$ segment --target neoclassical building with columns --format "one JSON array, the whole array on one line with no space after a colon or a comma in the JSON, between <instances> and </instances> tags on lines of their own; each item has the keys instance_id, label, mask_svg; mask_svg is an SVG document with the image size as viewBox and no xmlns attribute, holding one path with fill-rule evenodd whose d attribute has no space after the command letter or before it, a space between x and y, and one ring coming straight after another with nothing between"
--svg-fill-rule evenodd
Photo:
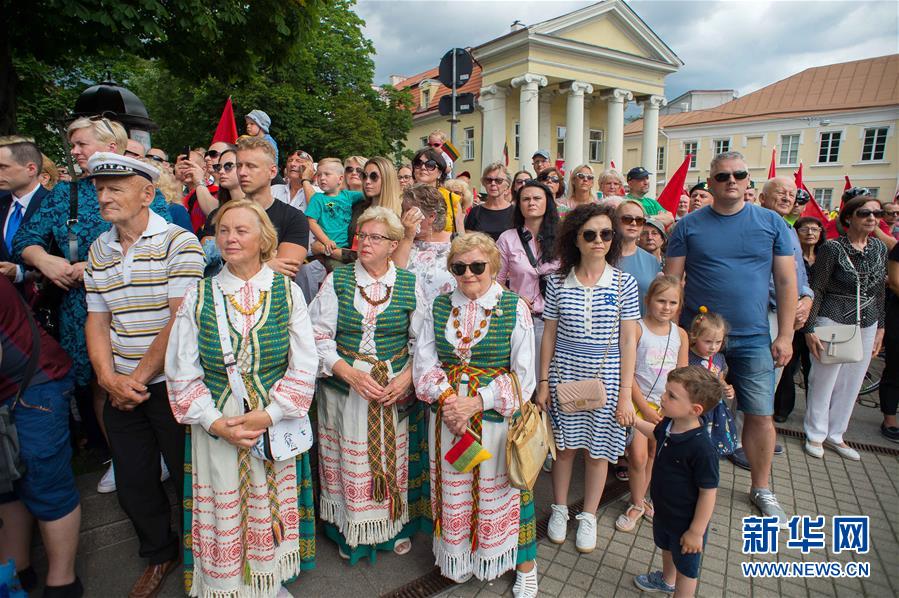
<instances>
[{"instance_id":1,"label":"neoclassical building with columns","mask_svg":"<svg viewBox=\"0 0 899 598\"><path fill-rule=\"evenodd\" d=\"M470 49L475 64L473 74L458 93L474 93L477 107L473 113L460 116L456 126L455 143L461 154L454 169L457 174L468 169L476 180L487 163L504 160L504 147L508 152L510 170L531 169L531 156L539 149L548 149L554 162L562 159L567 169L587 162L599 171L613 164L619 169L623 167L625 110L629 102L641 104L644 117L643 165L653 173L655 169L659 108L664 105L664 78L682 67L682 61L624 1L607 0L528 27L516 21L507 34ZM437 68L409 77L392 77L393 85L411 91L415 104L412 127L405 146L414 151L424 146L430 132L439 128L450 135L449 117L438 114L438 102L451 91L437 81Z\"/></svg>"}]
</instances>

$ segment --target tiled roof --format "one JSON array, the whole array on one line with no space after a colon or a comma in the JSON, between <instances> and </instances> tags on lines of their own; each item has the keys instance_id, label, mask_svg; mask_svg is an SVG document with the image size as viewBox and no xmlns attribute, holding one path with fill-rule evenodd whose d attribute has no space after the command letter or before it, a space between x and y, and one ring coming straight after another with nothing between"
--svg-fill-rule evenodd
<instances>
[{"instance_id":1,"label":"tiled roof","mask_svg":"<svg viewBox=\"0 0 899 598\"><path fill-rule=\"evenodd\" d=\"M423 72L404 79L396 87L400 89L407 89L411 92L414 102L415 109L413 113L414 117L437 113L440 98L451 93L451 89L439 83L431 88L431 98L427 108L421 107L419 83L427 79L433 79L436 83L438 75L438 67ZM476 99L482 84L481 66L474 61L471 77L463 86L457 89L457 93L474 93Z\"/></svg>"},{"instance_id":2,"label":"tiled roof","mask_svg":"<svg viewBox=\"0 0 899 598\"><path fill-rule=\"evenodd\" d=\"M821 115L826 113L895 105L899 104L899 54L806 69L801 72L742 97L713 108L660 116L659 126L664 129L722 122L741 122L800 116L807 114ZM626 126L623 134L628 135L642 132L644 122L640 119Z\"/></svg>"}]
</instances>

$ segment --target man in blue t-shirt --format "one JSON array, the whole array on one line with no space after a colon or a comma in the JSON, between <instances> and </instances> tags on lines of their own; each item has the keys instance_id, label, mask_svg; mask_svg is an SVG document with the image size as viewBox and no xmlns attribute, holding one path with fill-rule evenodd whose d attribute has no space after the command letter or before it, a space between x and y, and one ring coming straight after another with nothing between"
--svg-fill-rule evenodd
<instances>
[{"instance_id":1,"label":"man in blue t-shirt","mask_svg":"<svg viewBox=\"0 0 899 598\"><path fill-rule=\"evenodd\" d=\"M742 438L745 452L751 467L750 501L766 516L777 516L781 527L787 527L787 517L770 488L770 470L776 436L773 421L774 368L784 366L792 356L792 335L798 292L789 227L776 213L745 202L743 196L749 181L748 171L743 156L736 151L717 155L711 164L708 188L714 198L712 204L689 214L676 225L668 242L665 273L680 278L686 275L684 306L681 323L688 328L701 305L725 317L730 327L724 351L729 369L728 380L735 388L738 408L745 416ZM772 343L769 335L768 308L768 283L772 272L774 276L779 333Z\"/></svg>"}]
</instances>

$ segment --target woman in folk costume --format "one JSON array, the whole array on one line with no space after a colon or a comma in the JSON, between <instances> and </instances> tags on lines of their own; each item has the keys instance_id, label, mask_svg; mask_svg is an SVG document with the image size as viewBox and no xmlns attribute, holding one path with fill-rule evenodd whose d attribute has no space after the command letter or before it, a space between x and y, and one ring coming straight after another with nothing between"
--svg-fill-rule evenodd
<instances>
[{"instance_id":1,"label":"woman in folk costume","mask_svg":"<svg viewBox=\"0 0 899 598\"><path fill-rule=\"evenodd\" d=\"M531 493L510 486L505 455L509 418L521 409L521 397L530 397L535 387L533 325L528 305L515 294L504 290L494 279L500 264L499 252L491 238L481 233L467 233L453 240L447 263L457 282L456 291L436 297L419 333L414 360L414 375L419 398L430 404L432 415L429 428L432 501L434 524L434 553L443 575L460 583L473 575L482 580L493 579L516 567L517 575L513 593L516 597L534 597L537 593L535 513ZM474 451L455 456L450 451L475 438L485 450L467 464L476 463L472 469L463 466Z\"/></svg>"},{"instance_id":2,"label":"woman in folk costume","mask_svg":"<svg viewBox=\"0 0 899 598\"><path fill-rule=\"evenodd\" d=\"M177 421L190 425L187 441L184 511L185 589L190 596L221 598L291 596L282 585L315 564L314 513L308 452L278 461L266 460L249 451L269 427L306 417L313 396L317 359L309 317L301 290L287 278L264 265L274 255L278 235L266 213L253 201L235 200L223 205L216 218L216 241L227 265L214 277L205 279L188 293L176 317L167 350L165 365L171 406Z\"/></svg>"},{"instance_id":3,"label":"woman in folk costume","mask_svg":"<svg viewBox=\"0 0 899 598\"><path fill-rule=\"evenodd\" d=\"M424 318L425 302L417 299L415 275L396 267L390 258L404 232L398 216L385 207L370 207L358 218L358 261L334 269L309 307L323 377L317 393L321 495L320 510L327 536L338 544L341 555L353 564L366 556L374 563L378 550L392 550L399 555L409 553L413 533L430 530L426 457L421 455L421 412L415 420L411 365L414 335Z\"/></svg>"}]
</instances>

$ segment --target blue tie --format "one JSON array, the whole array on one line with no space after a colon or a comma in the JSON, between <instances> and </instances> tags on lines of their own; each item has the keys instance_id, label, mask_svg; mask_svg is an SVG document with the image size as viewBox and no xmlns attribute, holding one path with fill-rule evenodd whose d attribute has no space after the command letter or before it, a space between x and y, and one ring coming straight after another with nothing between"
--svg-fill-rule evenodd
<instances>
[{"instance_id":1,"label":"blue tie","mask_svg":"<svg viewBox=\"0 0 899 598\"><path fill-rule=\"evenodd\" d=\"M23 206L14 200L11 206L11 213L8 220L6 232L4 238L5 245L7 250L10 255L12 254L12 242L15 235L21 224L23 217Z\"/></svg>"}]
</instances>

